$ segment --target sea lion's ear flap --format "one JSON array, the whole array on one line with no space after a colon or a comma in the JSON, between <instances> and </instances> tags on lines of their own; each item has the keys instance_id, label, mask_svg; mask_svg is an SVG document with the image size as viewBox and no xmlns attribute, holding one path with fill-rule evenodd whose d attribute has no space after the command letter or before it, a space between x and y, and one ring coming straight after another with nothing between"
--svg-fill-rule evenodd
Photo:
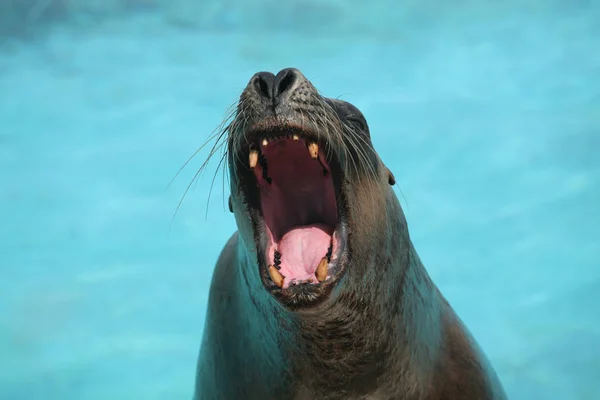
<instances>
[{"instance_id":1,"label":"sea lion's ear flap","mask_svg":"<svg viewBox=\"0 0 600 400\"><path fill-rule=\"evenodd\" d=\"M386 168L388 172L388 181L391 186L395 185L396 183L395 177L394 176L392 172L387 168Z\"/></svg>"},{"instance_id":2,"label":"sea lion's ear flap","mask_svg":"<svg viewBox=\"0 0 600 400\"><path fill-rule=\"evenodd\" d=\"M232 214L233 213L233 209L231 196L229 196L228 203L229 210Z\"/></svg>"}]
</instances>

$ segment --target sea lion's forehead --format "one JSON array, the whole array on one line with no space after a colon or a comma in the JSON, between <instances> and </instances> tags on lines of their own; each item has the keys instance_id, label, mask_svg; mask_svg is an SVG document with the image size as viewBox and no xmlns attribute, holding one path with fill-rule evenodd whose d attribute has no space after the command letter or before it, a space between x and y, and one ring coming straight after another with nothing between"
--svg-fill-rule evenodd
<instances>
[{"instance_id":1,"label":"sea lion's forehead","mask_svg":"<svg viewBox=\"0 0 600 400\"><path fill-rule=\"evenodd\" d=\"M344 116L352 116L359 117L364 119L364 116L360 109L351 103L343 100L330 98L324 98L326 102L328 102L336 111Z\"/></svg>"}]
</instances>

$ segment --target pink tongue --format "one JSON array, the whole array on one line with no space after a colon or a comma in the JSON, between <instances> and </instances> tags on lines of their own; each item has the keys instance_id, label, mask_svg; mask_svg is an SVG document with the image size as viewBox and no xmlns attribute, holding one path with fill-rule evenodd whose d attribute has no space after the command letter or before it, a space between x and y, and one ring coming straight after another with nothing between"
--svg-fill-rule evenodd
<instances>
[{"instance_id":1,"label":"pink tongue","mask_svg":"<svg viewBox=\"0 0 600 400\"><path fill-rule=\"evenodd\" d=\"M331 243L331 235L327 233L328 227L322 224L316 224L296 228L286 233L277 246L281 256L281 267L280 271L285 278L284 283L284 288L288 287L292 281L304 281L312 278L316 283L315 271L321 259L326 255Z\"/></svg>"}]
</instances>

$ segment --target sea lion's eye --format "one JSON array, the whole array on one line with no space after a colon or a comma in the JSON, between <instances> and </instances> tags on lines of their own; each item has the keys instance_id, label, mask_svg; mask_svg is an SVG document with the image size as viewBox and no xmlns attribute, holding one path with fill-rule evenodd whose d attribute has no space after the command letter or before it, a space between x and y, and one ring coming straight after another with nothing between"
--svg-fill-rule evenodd
<instances>
[{"instance_id":1,"label":"sea lion's eye","mask_svg":"<svg viewBox=\"0 0 600 400\"><path fill-rule=\"evenodd\" d=\"M353 115L351 114L346 117L347 120L360 130L363 131L367 131L367 126L366 122L364 118L358 115Z\"/></svg>"}]
</instances>

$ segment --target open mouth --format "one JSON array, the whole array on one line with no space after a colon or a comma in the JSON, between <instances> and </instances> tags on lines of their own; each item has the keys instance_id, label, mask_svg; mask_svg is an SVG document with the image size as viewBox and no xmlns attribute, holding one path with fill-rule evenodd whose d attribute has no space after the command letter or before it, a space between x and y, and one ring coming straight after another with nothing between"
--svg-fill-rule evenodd
<instances>
[{"instance_id":1,"label":"open mouth","mask_svg":"<svg viewBox=\"0 0 600 400\"><path fill-rule=\"evenodd\" d=\"M305 131L287 129L278 131L260 132L250 136L258 139L249 145L246 150L249 169L245 168L242 183L254 223L256 244L259 255L259 266L263 283L268 289L281 295L292 294L296 292L313 293L313 298L340 278L343 269L341 259L345 248L344 201L341 169L337 160L326 142Z\"/></svg>"}]
</instances>

